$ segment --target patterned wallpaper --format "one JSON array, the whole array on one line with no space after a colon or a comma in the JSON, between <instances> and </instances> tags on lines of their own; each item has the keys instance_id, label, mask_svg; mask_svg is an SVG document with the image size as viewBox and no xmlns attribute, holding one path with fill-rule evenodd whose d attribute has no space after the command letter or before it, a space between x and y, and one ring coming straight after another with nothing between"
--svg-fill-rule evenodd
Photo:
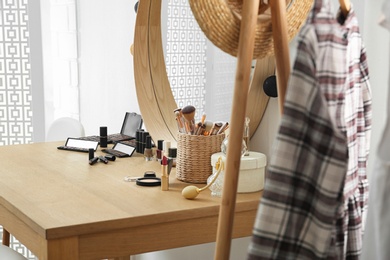
<instances>
[{"instance_id":1,"label":"patterned wallpaper","mask_svg":"<svg viewBox=\"0 0 390 260\"><path fill-rule=\"evenodd\" d=\"M190 104L196 106L196 119L200 119L201 115L206 112L208 120L230 121L231 108L234 86L234 82L237 60L235 57L223 52L213 45L206 37L200 28L192 13L188 0L169 0L167 6L167 24L165 56L167 72L173 94L179 108Z\"/></svg>"},{"instance_id":2,"label":"patterned wallpaper","mask_svg":"<svg viewBox=\"0 0 390 260\"><path fill-rule=\"evenodd\" d=\"M0 23L1 27L0 32L0 145L4 145L28 143L32 141L32 134L33 130L32 123L32 100L30 70L30 56L28 23L27 0L21 1L0 0Z\"/></svg>"},{"instance_id":3,"label":"patterned wallpaper","mask_svg":"<svg viewBox=\"0 0 390 260\"><path fill-rule=\"evenodd\" d=\"M203 113L205 108L206 80L206 39L203 33L199 27L193 15L187 0L168 0L168 7L167 32L166 57L166 64L167 72L171 87L178 107L183 107L187 105L192 105L196 107L196 118L200 118Z\"/></svg>"},{"instance_id":4,"label":"patterned wallpaper","mask_svg":"<svg viewBox=\"0 0 390 260\"><path fill-rule=\"evenodd\" d=\"M33 115L32 106L32 95L31 82L30 59L29 37L28 22L28 0L13 1L9 0L0 0L0 101L0 145L24 144L32 142L32 135L33 131L32 122ZM11 235L10 245L12 248L22 254L29 259L35 259L34 255L26 248L22 245ZM3 231L1 227L0 232L1 238Z\"/></svg>"},{"instance_id":5,"label":"patterned wallpaper","mask_svg":"<svg viewBox=\"0 0 390 260\"><path fill-rule=\"evenodd\" d=\"M0 145L7 145L31 143L33 130L32 122L33 118L32 101L32 91L31 78L29 37L28 18L28 0L0 0ZM29 259L37 259L34 255L15 238L11 236L9 246ZM3 230L0 226L0 235L2 238Z\"/></svg>"}]
</instances>

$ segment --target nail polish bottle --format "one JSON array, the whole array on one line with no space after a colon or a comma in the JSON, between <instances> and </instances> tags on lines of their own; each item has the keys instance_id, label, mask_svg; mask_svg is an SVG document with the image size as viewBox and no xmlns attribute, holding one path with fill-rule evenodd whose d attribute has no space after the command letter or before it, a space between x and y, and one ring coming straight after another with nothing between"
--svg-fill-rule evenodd
<instances>
[{"instance_id":1,"label":"nail polish bottle","mask_svg":"<svg viewBox=\"0 0 390 260\"><path fill-rule=\"evenodd\" d=\"M136 131L136 152L139 153L141 152L141 134L143 130L139 129L137 130Z\"/></svg>"},{"instance_id":2,"label":"nail polish bottle","mask_svg":"<svg viewBox=\"0 0 390 260\"><path fill-rule=\"evenodd\" d=\"M164 140L158 140L157 145L156 155L156 159L157 161L161 161L163 154L163 146Z\"/></svg>"},{"instance_id":3,"label":"nail polish bottle","mask_svg":"<svg viewBox=\"0 0 390 260\"><path fill-rule=\"evenodd\" d=\"M144 151L146 147L146 137L149 136L149 132L144 131L144 132L141 133L141 149L140 153L144 154Z\"/></svg>"},{"instance_id":4,"label":"nail polish bottle","mask_svg":"<svg viewBox=\"0 0 390 260\"><path fill-rule=\"evenodd\" d=\"M168 151L168 158L171 159L172 159L172 167L176 167L176 162L177 152L177 148L169 148Z\"/></svg>"},{"instance_id":5,"label":"nail polish bottle","mask_svg":"<svg viewBox=\"0 0 390 260\"><path fill-rule=\"evenodd\" d=\"M171 149L171 142L169 141L164 141L163 146L163 156L167 156L168 158L168 151L170 147Z\"/></svg>"},{"instance_id":6,"label":"nail polish bottle","mask_svg":"<svg viewBox=\"0 0 390 260\"><path fill-rule=\"evenodd\" d=\"M145 160L148 161L152 161L153 158L153 154L151 141L151 137L152 136L148 135L147 134L146 139L144 153Z\"/></svg>"},{"instance_id":7,"label":"nail polish bottle","mask_svg":"<svg viewBox=\"0 0 390 260\"><path fill-rule=\"evenodd\" d=\"M249 156L249 154L250 146L249 148L250 142L250 132L249 125L250 121L249 117L246 117L245 120L244 130L243 139L244 140L246 145L246 149L245 156Z\"/></svg>"}]
</instances>

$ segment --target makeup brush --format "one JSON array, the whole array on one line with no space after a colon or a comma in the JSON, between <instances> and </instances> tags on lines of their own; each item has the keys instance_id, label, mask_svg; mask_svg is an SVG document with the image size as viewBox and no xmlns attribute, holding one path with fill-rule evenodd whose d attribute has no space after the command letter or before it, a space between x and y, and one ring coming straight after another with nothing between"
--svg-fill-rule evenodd
<instances>
[{"instance_id":1,"label":"makeup brush","mask_svg":"<svg viewBox=\"0 0 390 260\"><path fill-rule=\"evenodd\" d=\"M209 121L205 121L204 126L204 135L209 135L210 131L212 128L214 124L212 123L214 122Z\"/></svg>"},{"instance_id":2,"label":"makeup brush","mask_svg":"<svg viewBox=\"0 0 390 260\"><path fill-rule=\"evenodd\" d=\"M194 106L190 105L183 107L181 111L183 115L183 116L186 120L188 122L192 135L194 132L195 122L194 118L195 116L195 112L196 110Z\"/></svg>"},{"instance_id":3,"label":"makeup brush","mask_svg":"<svg viewBox=\"0 0 390 260\"><path fill-rule=\"evenodd\" d=\"M217 133L222 126L224 124L220 122L215 122L212 127L210 131L210 135L214 135L217 134Z\"/></svg>"},{"instance_id":4,"label":"makeup brush","mask_svg":"<svg viewBox=\"0 0 390 260\"><path fill-rule=\"evenodd\" d=\"M221 134L224 133L225 130L229 127L229 123L227 122L225 122L218 131L217 134Z\"/></svg>"},{"instance_id":5,"label":"makeup brush","mask_svg":"<svg viewBox=\"0 0 390 260\"><path fill-rule=\"evenodd\" d=\"M179 132L183 133L187 133L186 130L185 123L185 119L182 114L181 110L183 109L180 108L175 109L174 111L176 118L177 123L179 130Z\"/></svg>"},{"instance_id":6,"label":"makeup brush","mask_svg":"<svg viewBox=\"0 0 390 260\"><path fill-rule=\"evenodd\" d=\"M176 111L175 114L177 123L179 130L179 132L184 133L185 133L185 127L181 118L181 116L179 111Z\"/></svg>"},{"instance_id":7,"label":"makeup brush","mask_svg":"<svg viewBox=\"0 0 390 260\"><path fill-rule=\"evenodd\" d=\"M188 106L183 107L181 111L184 117L187 121L194 121L195 113L196 110L194 106L188 105Z\"/></svg>"},{"instance_id":8,"label":"makeup brush","mask_svg":"<svg viewBox=\"0 0 390 260\"><path fill-rule=\"evenodd\" d=\"M206 114L203 114L201 118L201 124L204 124L206 118Z\"/></svg>"}]
</instances>

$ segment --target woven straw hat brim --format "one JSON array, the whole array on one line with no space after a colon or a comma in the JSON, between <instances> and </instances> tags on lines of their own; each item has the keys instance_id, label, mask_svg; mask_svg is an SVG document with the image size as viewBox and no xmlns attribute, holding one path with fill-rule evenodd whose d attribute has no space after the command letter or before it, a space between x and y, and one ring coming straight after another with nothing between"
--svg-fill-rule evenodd
<instances>
[{"instance_id":1,"label":"woven straw hat brim","mask_svg":"<svg viewBox=\"0 0 390 260\"><path fill-rule=\"evenodd\" d=\"M209 40L215 45L223 51L233 56L237 56L241 19L236 14L241 10L232 10L234 4L230 4L225 0L189 0L190 6L195 17L201 29ZM299 31L312 7L313 0L293 0L287 4L286 16L288 25L288 40L291 41ZM274 54L271 18L267 19L258 19L255 36L255 44L253 58L256 59L262 58ZM233 2L232 0L227 0Z\"/></svg>"}]
</instances>

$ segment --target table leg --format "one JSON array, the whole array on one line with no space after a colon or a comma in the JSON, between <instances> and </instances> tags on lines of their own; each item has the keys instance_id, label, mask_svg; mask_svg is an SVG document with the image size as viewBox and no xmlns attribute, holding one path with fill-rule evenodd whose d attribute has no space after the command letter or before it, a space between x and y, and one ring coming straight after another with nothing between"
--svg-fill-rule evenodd
<instances>
[{"instance_id":1,"label":"table leg","mask_svg":"<svg viewBox=\"0 0 390 260\"><path fill-rule=\"evenodd\" d=\"M68 260L70 259L75 260L79 260L79 254L78 237L71 237L67 238L50 240L47 243L47 259L45 260Z\"/></svg>"},{"instance_id":2,"label":"table leg","mask_svg":"<svg viewBox=\"0 0 390 260\"><path fill-rule=\"evenodd\" d=\"M10 243L10 234L7 230L3 228L2 244L9 247Z\"/></svg>"}]
</instances>

